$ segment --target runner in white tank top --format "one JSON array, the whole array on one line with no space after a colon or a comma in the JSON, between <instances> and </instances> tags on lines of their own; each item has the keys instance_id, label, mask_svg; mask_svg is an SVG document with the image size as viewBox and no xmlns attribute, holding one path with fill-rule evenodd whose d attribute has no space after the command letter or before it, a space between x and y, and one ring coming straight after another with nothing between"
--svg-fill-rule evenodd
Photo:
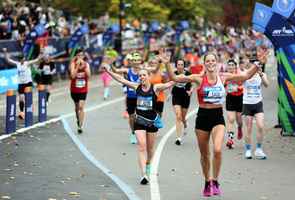
<instances>
[{"instance_id":1,"label":"runner in white tank top","mask_svg":"<svg viewBox=\"0 0 295 200\"><path fill-rule=\"evenodd\" d=\"M255 117L257 129L256 138L256 144L255 157L259 159L266 159L267 157L263 151L262 146L264 131L264 116L262 98L263 100L261 88L263 84L266 88L269 83L266 74L262 72L261 68L252 78L244 82L243 108L243 114L245 117L245 123L247 127L245 137L245 159L252 159L252 132L253 120ZM249 65L244 68L249 68Z\"/></svg>"},{"instance_id":2,"label":"runner in white tank top","mask_svg":"<svg viewBox=\"0 0 295 200\"><path fill-rule=\"evenodd\" d=\"M41 57L40 56L36 59L28 61L26 61L23 57L20 62L14 60L10 58L7 52L7 48L3 48L3 51L5 55L5 58L8 63L17 67L18 75L18 83L19 103L19 107L20 111L19 116L20 119L24 119L24 92L26 87L33 87L32 82L31 65L35 64L35 63L39 62L39 61Z\"/></svg>"}]
</instances>

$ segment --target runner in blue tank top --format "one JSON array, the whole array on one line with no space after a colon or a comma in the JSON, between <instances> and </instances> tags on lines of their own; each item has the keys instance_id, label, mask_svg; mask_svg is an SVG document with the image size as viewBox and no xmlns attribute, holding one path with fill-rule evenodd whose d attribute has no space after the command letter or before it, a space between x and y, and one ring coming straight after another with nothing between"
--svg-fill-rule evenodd
<instances>
[{"instance_id":1,"label":"runner in blue tank top","mask_svg":"<svg viewBox=\"0 0 295 200\"><path fill-rule=\"evenodd\" d=\"M138 53L132 53L129 60L130 60L130 68L123 68L117 69L113 67L112 66L112 71L119 74L126 74L127 76L127 80L138 84L139 80L138 72L141 67L142 63L142 58L140 54ZM129 117L129 126L131 130L130 139L130 143L135 144L137 143L136 138L134 132L134 116L136 107L137 97L136 92L133 88L127 87L127 93L126 104L127 110Z\"/></svg>"}]
</instances>

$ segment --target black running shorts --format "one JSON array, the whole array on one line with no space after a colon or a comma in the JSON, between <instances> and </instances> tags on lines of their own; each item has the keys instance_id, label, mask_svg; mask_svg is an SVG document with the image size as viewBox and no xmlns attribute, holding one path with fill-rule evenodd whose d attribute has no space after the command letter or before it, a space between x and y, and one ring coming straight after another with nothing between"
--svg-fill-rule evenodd
<instances>
[{"instance_id":1,"label":"black running shorts","mask_svg":"<svg viewBox=\"0 0 295 200\"><path fill-rule=\"evenodd\" d=\"M172 95L172 104L173 106L176 105L182 106L180 107L183 108L188 109L190 104L190 96L186 95Z\"/></svg>"},{"instance_id":2,"label":"black running shorts","mask_svg":"<svg viewBox=\"0 0 295 200\"><path fill-rule=\"evenodd\" d=\"M71 93L71 97L75 103L78 103L80 101L85 101L87 96L87 93Z\"/></svg>"},{"instance_id":3,"label":"black running shorts","mask_svg":"<svg viewBox=\"0 0 295 200\"><path fill-rule=\"evenodd\" d=\"M196 119L195 125L195 129L199 129L204 131L211 132L214 127L218 125L224 125L225 127L225 121L223 115L223 109L221 108L211 109L199 108Z\"/></svg>"},{"instance_id":4,"label":"black running shorts","mask_svg":"<svg viewBox=\"0 0 295 200\"><path fill-rule=\"evenodd\" d=\"M243 95L238 96L228 95L226 97L226 110L229 111L242 112L243 104Z\"/></svg>"},{"instance_id":5,"label":"black running shorts","mask_svg":"<svg viewBox=\"0 0 295 200\"><path fill-rule=\"evenodd\" d=\"M137 102L137 98L128 98L128 96L126 101L127 111L130 116L131 115L135 113Z\"/></svg>"},{"instance_id":6,"label":"black running shorts","mask_svg":"<svg viewBox=\"0 0 295 200\"><path fill-rule=\"evenodd\" d=\"M28 82L30 83L20 84L18 84L18 93L20 94L24 94L26 86L27 87L32 87L33 86L32 82Z\"/></svg>"},{"instance_id":7,"label":"black running shorts","mask_svg":"<svg viewBox=\"0 0 295 200\"><path fill-rule=\"evenodd\" d=\"M260 102L256 104L243 104L243 110L242 115L249 116L253 116L258 113L262 113L264 112L263 109L263 104L264 103Z\"/></svg>"}]
</instances>

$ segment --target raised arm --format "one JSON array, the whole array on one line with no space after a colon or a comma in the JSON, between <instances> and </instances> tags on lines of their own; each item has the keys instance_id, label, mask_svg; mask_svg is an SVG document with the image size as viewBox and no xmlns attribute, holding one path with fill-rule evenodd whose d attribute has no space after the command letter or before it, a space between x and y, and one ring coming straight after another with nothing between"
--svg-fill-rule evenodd
<instances>
[{"instance_id":1,"label":"raised arm","mask_svg":"<svg viewBox=\"0 0 295 200\"><path fill-rule=\"evenodd\" d=\"M266 74L262 72L261 68L260 70L259 68L258 73L262 80L262 85L263 83L264 87L268 87L269 86L269 82Z\"/></svg>"},{"instance_id":2,"label":"raised arm","mask_svg":"<svg viewBox=\"0 0 295 200\"><path fill-rule=\"evenodd\" d=\"M6 48L3 48L3 50L5 57L6 60L9 64L16 65L18 64L18 62L10 58L9 56Z\"/></svg>"},{"instance_id":3,"label":"raised arm","mask_svg":"<svg viewBox=\"0 0 295 200\"><path fill-rule=\"evenodd\" d=\"M86 62L86 69L85 70L87 78L90 78L91 74L91 72L89 64Z\"/></svg>"},{"instance_id":4,"label":"raised arm","mask_svg":"<svg viewBox=\"0 0 295 200\"><path fill-rule=\"evenodd\" d=\"M155 84L154 87L154 91L156 92L164 90L169 88L173 86L175 83L174 81L170 81L166 83Z\"/></svg>"},{"instance_id":5,"label":"raised arm","mask_svg":"<svg viewBox=\"0 0 295 200\"><path fill-rule=\"evenodd\" d=\"M71 79L74 79L76 76L78 71L78 67L76 67L75 62L75 60L72 60L70 64L70 75Z\"/></svg>"},{"instance_id":6,"label":"raised arm","mask_svg":"<svg viewBox=\"0 0 295 200\"><path fill-rule=\"evenodd\" d=\"M202 76L200 75L195 74L189 75L179 74L181 75L176 75L173 70L171 64L167 64L165 65L169 76L170 80L177 82L191 82L195 83L199 85L202 81Z\"/></svg>"},{"instance_id":7,"label":"raised arm","mask_svg":"<svg viewBox=\"0 0 295 200\"><path fill-rule=\"evenodd\" d=\"M225 77L225 81L239 81L243 82L249 79L257 72L260 67L258 63L253 63L255 64L252 64L251 68L238 74L227 73L223 73L224 77Z\"/></svg>"},{"instance_id":8,"label":"raised arm","mask_svg":"<svg viewBox=\"0 0 295 200\"><path fill-rule=\"evenodd\" d=\"M122 76L116 73L111 71L111 67L109 65L105 64L102 66L109 75L117 81L127 86L136 90L139 84L137 83L132 82L127 80Z\"/></svg>"},{"instance_id":9,"label":"raised arm","mask_svg":"<svg viewBox=\"0 0 295 200\"><path fill-rule=\"evenodd\" d=\"M177 82L194 82L198 84L200 84L202 81L202 77L203 76L194 74L190 75L187 76L183 74L179 75L177 75L175 74L173 68L172 70L172 65L170 63L170 57L166 55L163 53L161 53L159 57L162 62L163 63L164 63L169 76L170 80Z\"/></svg>"},{"instance_id":10,"label":"raised arm","mask_svg":"<svg viewBox=\"0 0 295 200\"><path fill-rule=\"evenodd\" d=\"M36 64L37 63L41 60L42 56L39 56L35 59L27 61L28 65Z\"/></svg>"},{"instance_id":11,"label":"raised arm","mask_svg":"<svg viewBox=\"0 0 295 200\"><path fill-rule=\"evenodd\" d=\"M111 66L111 70L115 73L119 74L128 73L128 68L123 67L119 68L119 69L115 67L112 65Z\"/></svg>"}]
</instances>

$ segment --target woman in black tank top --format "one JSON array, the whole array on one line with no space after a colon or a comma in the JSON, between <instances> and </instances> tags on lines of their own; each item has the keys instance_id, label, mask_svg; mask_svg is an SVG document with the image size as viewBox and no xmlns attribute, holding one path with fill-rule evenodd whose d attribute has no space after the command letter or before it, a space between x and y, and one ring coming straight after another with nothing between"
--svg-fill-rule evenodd
<instances>
[{"instance_id":1,"label":"woman in black tank top","mask_svg":"<svg viewBox=\"0 0 295 200\"><path fill-rule=\"evenodd\" d=\"M150 167L150 163L152 159L153 155L153 151L156 135L158 129L154 123L156 118L159 117L157 113L155 108L156 102L156 92L166 89L170 87L175 83L171 81L163 84L156 84L154 85L150 83L150 72L146 69L140 69L139 74L140 83L137 83L126 80L124 77L111 71L111 69L109 66L105 66L106 72L110 74L115 80L127 86L136 90L137 96L136 113L136 117L134 127L135 132L137 140L138 148L139 162L141 174L140 184L146 185L149 181Z\"/></svg>"}]
</instances>

